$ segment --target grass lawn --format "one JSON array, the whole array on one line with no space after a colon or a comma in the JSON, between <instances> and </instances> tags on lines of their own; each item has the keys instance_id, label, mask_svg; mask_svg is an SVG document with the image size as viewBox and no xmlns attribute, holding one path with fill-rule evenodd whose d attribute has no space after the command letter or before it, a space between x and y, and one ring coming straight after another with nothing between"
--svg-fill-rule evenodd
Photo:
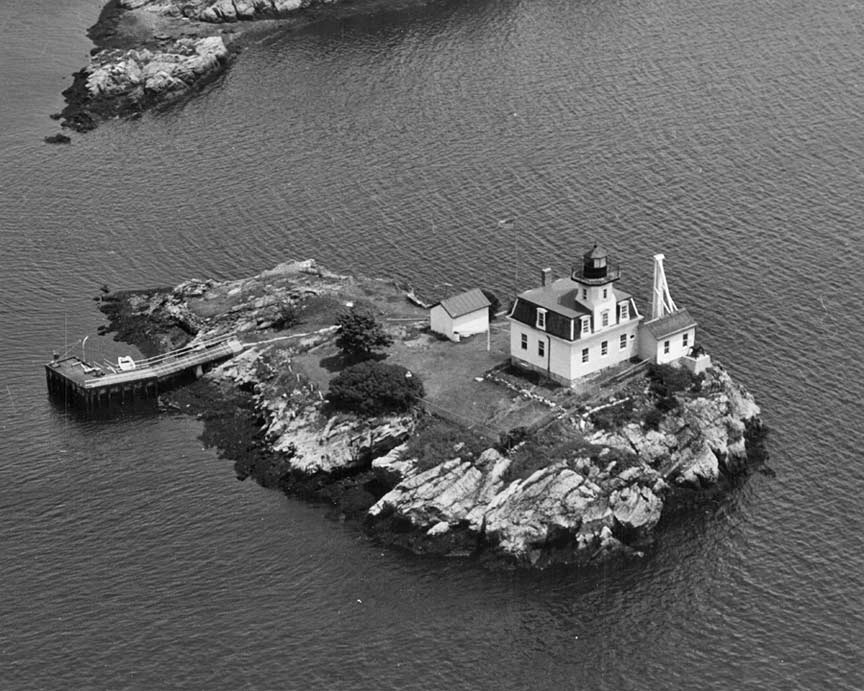
<instances>
[{"instance_id":1,"label":"grass lawn","mask_svg":"<svg viewBox=\"0 0 864 691\"><path fill-rule=\"evenodd\" d=\"M525 399L505 387L482 378L487 371L505 362L509 353L509 323L493 322L489 351L485 333L456 343L438 338L427 331L416 331L405 340L397 339L387 352L387 362L404 366L420 378L426 390L425 402L429 411L492 438L517 426L529 426L549 414L549 408L536 401ZM344 366L338 350L331 341L295 358L295 367L325 391L331 378ZM391 329L394 324L385 319L384 323ZM397 328L404 328L404 323L399 322Z\"/></svg>"}]
</instances>

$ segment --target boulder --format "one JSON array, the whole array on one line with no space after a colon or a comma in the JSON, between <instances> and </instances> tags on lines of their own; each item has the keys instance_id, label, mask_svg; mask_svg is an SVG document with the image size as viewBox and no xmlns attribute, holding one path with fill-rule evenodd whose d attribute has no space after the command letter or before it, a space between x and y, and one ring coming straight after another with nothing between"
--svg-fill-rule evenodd
<instances>
[{"instance_id":1,"label":"boulder","mask_svg":"<svg viewBox=\"0 0 864 691\"><path fill-rule=\"evenodd\" d=\"M273 0L273 6L276 11L281 13L294 11L304 6L302 0ZM327 0L324 0L326 5Z\"/></svg>"},{"instance_id":2,"label":"boulder","mask_svg":"<svg viewBox=\"0 0 864 691\"><path fill-rule=\"evenodd\" d=\"M694 449L687 449L681 454L680 459L678 481L693 486L697 488L715 483L719 476L719 466L716 453L706 444Z\"/></svg>"},{"instance_id":3,"label":"boulder","mask_svg":"<svg viewBox=\"0 0 864 691\"><path fill-rule=\"evenodd\" d=\"M408 477L381 498L368 512L371 517L394 513L407 520L416 528L423 530L443 521L452 525L465 520L469 512L475 505L475 498L481 485L483 473L470 462L456 458L417 474Z\"/></svg>"},{"instance_id":4,"label":"boulder","mask_svg":"<svg viewBox=\"0 0 864 691\"><path fill-rule=\"evenodd\" d=\"M395 447L388 453L372 460L372 468L378 478L388 486L392 487L417 471L416 459L406 457L407 443L403 443Z\"/></svg>"},{"instance_id":5,"label":"boulder","mask_svg":"<svg viewBox=\"0 0 864 691\"><path fill-rule=\"evenodd\" d=\"M582 475L559 463L537 471L525 480L513 482L502 492L493 498L485 512L485 531L488 540L500 550L521 560L530 559L531 550L545 545L551 533L575 533L581 524L583 513L595 497L576 491L585 481Z\"/></svg>"},{"instance_id":6,"label":"boulder","mask_svg":"<svg viewBox=\"0 0 864 691\"><path fill-rule=\"evenodd\" d=\"M660 498L655 495L651 489L637 485L633 485L614 491L609 497L609 506L616 521L626 529L635 529L646 532L653 528L660 519L663 503Z\"/></svg>"}]
</instances>

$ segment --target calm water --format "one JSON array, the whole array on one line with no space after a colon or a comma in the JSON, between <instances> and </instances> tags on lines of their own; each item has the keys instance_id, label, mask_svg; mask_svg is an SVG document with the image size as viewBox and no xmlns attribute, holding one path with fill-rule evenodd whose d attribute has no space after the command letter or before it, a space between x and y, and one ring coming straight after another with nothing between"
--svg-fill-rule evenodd
<instances>
[{"instance_id":1,"label":"calm water","mask_svg":"<svg viewBox=\"0 0 864 691\"><path fill-rule=\"evenodd\" d=\"M4 375L0 388L0 686L5 689L300 688L859 689L862 679L862 400L864 169L864 4L857 0L642 0L457 0L262 36L218 86L178 111L107 125L63 148L43 145L70 74L87 61L86 29L97 18L102 0L1 0L0 10L0 345ZM336 269L409 278L421 289L486 285L504 294L534 284L542 265L561 271L596 238L610 246L625 264L626 282L647 309L651 253L665 251L672 294L699 318L703 342L757 395L772 431L772 479L758 474L727 500L664 532L656 550L641 562L589 572L491 573L463 563L423 560L378 548L313 507L235 480L230 462L200 444L201 423L184 417L138 417L108 423L78 421L46 401L41 365L53 348L62 350L103 323L91 300L103 281L115 288L174 283L193 276L237 277L286 259L313 256ZM89 352L113 353L122 347L93 337ZM515 217L518 234L495 229L503 217Z\"/></svg>"}]
</instances>

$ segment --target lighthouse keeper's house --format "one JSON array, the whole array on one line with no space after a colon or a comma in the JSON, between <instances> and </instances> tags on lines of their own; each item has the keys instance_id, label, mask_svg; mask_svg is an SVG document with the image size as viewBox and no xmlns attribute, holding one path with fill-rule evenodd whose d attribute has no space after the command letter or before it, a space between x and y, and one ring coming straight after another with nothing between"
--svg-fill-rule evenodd
<instances>
[{"instance_id":1,"label":"lighthouse keeper's house","mask_svg":"<svg viewBox=\"0 0 864 691\"><path fill-rule=\"evenodd\" d=\"M510 314L510 353L513 364L543 373L551 379L570 385L587 375L634 358L662 364L680 361L694 372L711 365L709 356L689 357L695 341L696 323L685 309L678 309L670 296L663 267L663 254L654 255L654 284L651 319L644 322L631 295L615 286L621 276L618 264L611 262L603 249L595 245L572 270L568 277L551 281L549 268L543 271L540 287L527 290L517 296Z\"/></svg>"},{"instance_id":2,"label":"lighthouse keeper's house","mask_svg":"<svg viewBox=\"0 0 864 691\"><path fill-rule=\"evenodd\" d=\"M541 286L519 294L510 313L510 346L511 360L520 366L540 372L552 379L568 385L588 374L630 359L638 354L638 332L642 318L631 295L615 287L620 275L619 265L609 262L607 253L597 245L584 255L580 264L574 265L569 277L550 281L550 270L544 270Z\"/></svg>"}]
</instances>

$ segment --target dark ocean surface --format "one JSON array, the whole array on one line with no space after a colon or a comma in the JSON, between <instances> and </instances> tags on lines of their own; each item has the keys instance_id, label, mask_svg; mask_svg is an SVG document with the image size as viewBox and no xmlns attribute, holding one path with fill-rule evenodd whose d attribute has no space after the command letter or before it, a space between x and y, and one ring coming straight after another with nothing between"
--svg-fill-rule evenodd
<instances>
[{"instance_id":1,"label":"dark ocean surface","mask_svg":"<svg viewBox=\"0 0 864 691\"><path fill-rule=\"evenodd\" d=\"M63 147L43 144L72 73L85 64L101 0L0 0L0 521L0 688L7 689L814 689L861 689L864 633L862 573L864 257L864 4L858 0L452 0L261 35L220 82L185 106L130 122L111 122ZM652 253L663 251L673 297L698 318L701 340L757 397L771 431L771 477L757 473L732 494L666 529L645 559L589 571L491 572L469 562L422 559L377 547L318 508L235 479L231 462L198 440L203 424L184 416L137 416L114 421L83 421L48 402L41 364L104 323L92 299L103 282L116 289L171 284L193 277L239 277L288 259L314 257L333 270L408 278L421 292L483 285L505 296L535 284L544 265L562 273L597 238L622 261L627 286L647 311ZM89 352L123 353L126 347L92 335ZM497 229L501 218L515 218L514 232Z\"/></svg>"}]
</instances>

